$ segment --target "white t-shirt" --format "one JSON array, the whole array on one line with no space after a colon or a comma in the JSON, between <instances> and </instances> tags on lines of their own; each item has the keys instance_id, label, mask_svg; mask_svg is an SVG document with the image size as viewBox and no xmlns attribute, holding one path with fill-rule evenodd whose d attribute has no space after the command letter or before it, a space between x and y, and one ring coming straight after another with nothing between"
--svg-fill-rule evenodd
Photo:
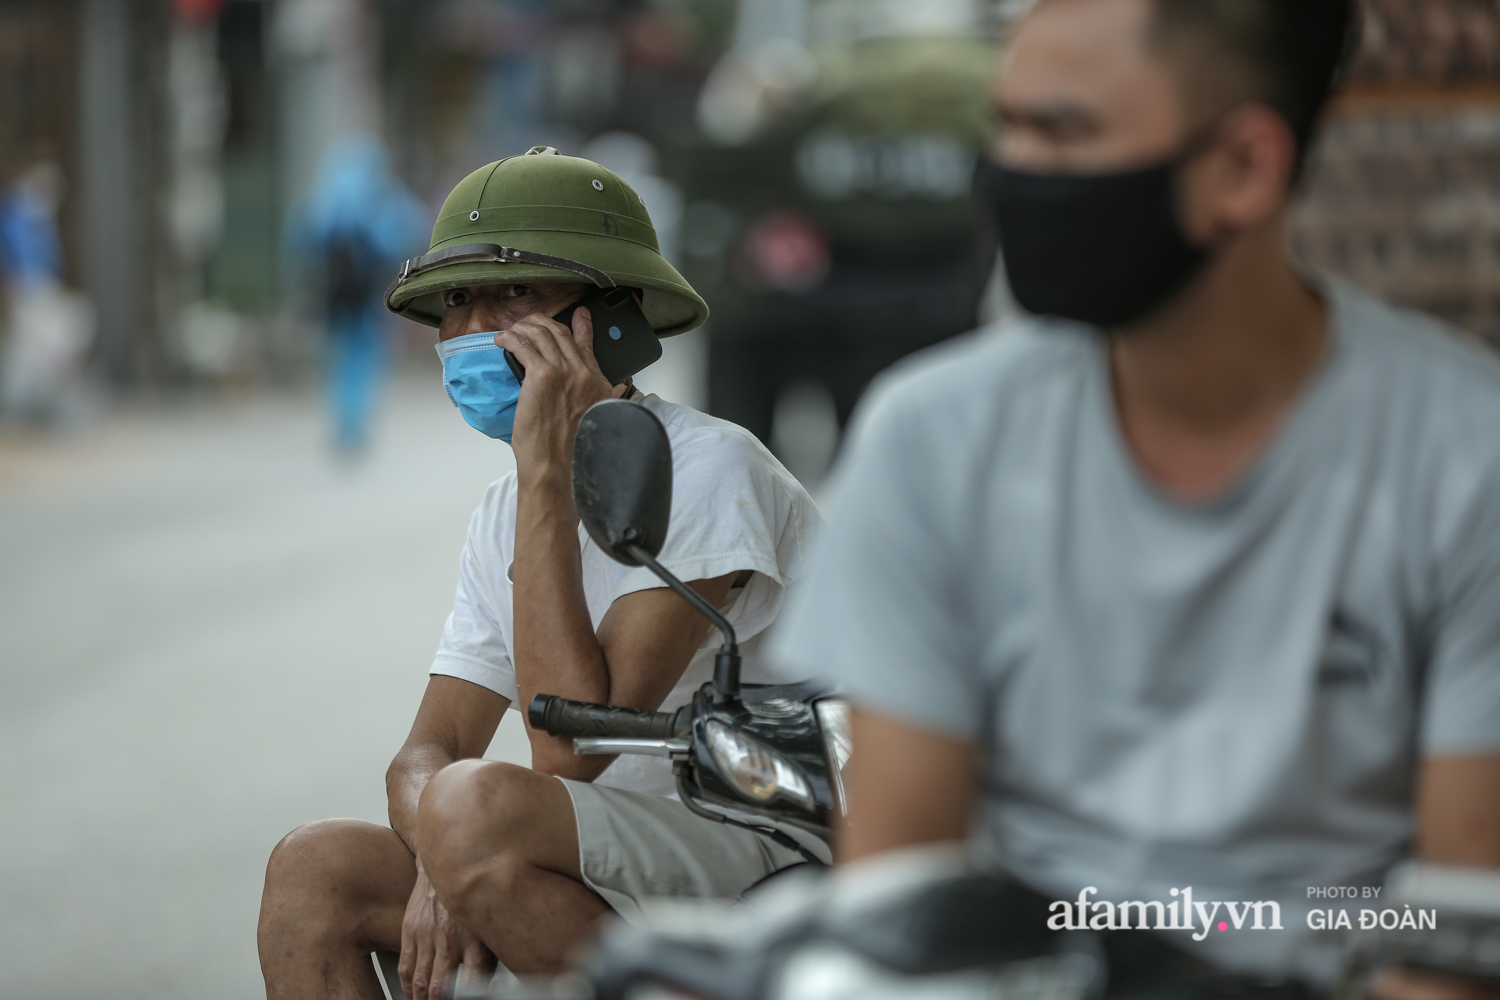
<instances>
[{"instance_id":1,"label":"white t-shirt","mask_svg":"<svg viewBox=\"0 0 1500 1000\"><path fill-rule=\"evenodd\" d=\"M684 581L717 578L736 571L753 571L748 585L731 590L722 612L736 629L743 659L742 676L747 683L773 680L762 668L760 649L763 632L779 613L787 587L801 576L806 551L821 522L816 507L804 489L748 430L681 405L638 394L635 399L662 420L674 453L671 521L659 562ZM462 556L454 609L448 619L430 673L461 678L487 688L515 702L518 696L511 652L514 634L511 566L515 547L517 480L513 472L491 485L472 519ZM622 566L599 549L578 525L585 599L595 629L616 598L665 585L647 568ZM676 794L668 760L632 756L620 758L598 779L598 784L663 795ZM667 712L689 702L694 692L712 676L714 656L723 639L713 627L660 709Z\"/></svg>"},{"instance_id":2,"label":"white t-shirt","mask_svg":"<svg viewBox=\"0 0 1500 1000\"><path fill-rule=\"evenodd\" d=\"M1105 338L1092 328L1023 318L1002 335L942 346L887 379L858 419L809 575L775 631L772 654L799 672L823 672L872 709L985 747L989 763L977 841L1020 878L1062 900L1092 885L1102 900L1172 900L1171 890L1192 886L1197 900L1280 902L1283 932L1214 931L1200 946L1229 965L1320 977L1333 937L1307 932L1308 888L1375 885L1413 846L1413 781L1422 755L1500 753L1500 365L1494 356L1425 320L1337 284L1330 291L1334 347L1271 446L1239 483L1213 502L1186 504L1163 494L1143 475L1122 439L1114 410Z\"/></svg>"}]
</instances>

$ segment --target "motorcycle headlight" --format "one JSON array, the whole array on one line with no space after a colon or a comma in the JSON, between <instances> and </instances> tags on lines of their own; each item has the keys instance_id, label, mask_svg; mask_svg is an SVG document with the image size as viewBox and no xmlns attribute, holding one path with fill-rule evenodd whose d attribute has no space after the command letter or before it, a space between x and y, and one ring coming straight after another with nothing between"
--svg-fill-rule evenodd
<instances>
[{"instance_id":1,"label":"motorcycle headlight","mask_svg":"<svg viewBox=\"0 0 1500 1000\"><path fill-rule=\"evenodd\" d=\"M847 814L847 809L842 772L851 754L850 713L849 703L841 699L829 698L817 701L815 708L822 735L825 754L830 774L830 781L838 809L841 814Z\"/></svg>"},{"instance_id":2,"label":"motorcycle headlight","mask_svg":"<svg viewBox=\"0 0 1500 1000\"><path fill-rule=\"evenodd\" d=\"M768 802L779 795L797 802L810 810L815 807L815 802L805 777L782 756L715 720L710 720L706 727L710 753L727 780L746 798L755 802Z\"/></svg>"}]
</instances>

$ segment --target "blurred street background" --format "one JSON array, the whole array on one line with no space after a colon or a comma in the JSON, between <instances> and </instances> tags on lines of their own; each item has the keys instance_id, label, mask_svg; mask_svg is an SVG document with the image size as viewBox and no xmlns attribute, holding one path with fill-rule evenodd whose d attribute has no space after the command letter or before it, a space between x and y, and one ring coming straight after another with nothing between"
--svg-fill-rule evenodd
<instances>
[{"instance_id":1,"label":"blurred street background","mask_svg":"<svg viewBox=\"0 0 1500 1000\"><path fill-rule=\"evenodd\" d=\"M0 997L256 997L254 924L265 857L282 833L331 814L384 818L383 770L408 727L450 599L467 518L486 484L508 469L509 449L469 430L441 393L431 330L388 320L377 303L397 260L426 250L426 231L449 188L482 163L543 143L605 163L638 189L656 222L664 252L711 303L709 327L673 340L641 386L747 425L814 489L834 456L845 421L871 376L905 354L970 329L1009 308L974 180L994 130L984 93L997 44L1021 0L0 0L0 760ZM1368 0L1363 52L1316 157L1294 236L1307 261L1500 344L1500 0ZM526 762L512 715L490 754Z\"/></svg>"},{"instance_id":2,"label":"blurred street background","mask_svg":"<svg viewBox=\"0 0 1500 1000\"><path fill-rule=\"evenodd\" d=\"M486 484L510 468L509 448L470 431L426 380L396 379L379 427L384 445L357 469L332 465L321 447L321 411L314 396L281 392L123 408L89 437L0 452L0 761L0 816L0 997L263 997L254 944L260 886L269 849L293 826L327 815L385 821L384 769L406 735L451 598L469 514ZM512 712L490 756L529 763L519 717Z\"/></svg>"}]
</instances>

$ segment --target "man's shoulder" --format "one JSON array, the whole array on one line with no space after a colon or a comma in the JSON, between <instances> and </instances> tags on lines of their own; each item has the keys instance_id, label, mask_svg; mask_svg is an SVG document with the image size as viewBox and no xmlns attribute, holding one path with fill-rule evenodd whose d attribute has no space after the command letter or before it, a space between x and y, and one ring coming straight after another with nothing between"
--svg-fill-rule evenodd
<instances>
[{"instance_id":1,"label":"man's shoulder","mask_svg":"<svg viewBox=\"0 0 1500 1000\"><path fill-rule=\"evenodd\" d=\"M861 405L866 422L874 413L891 409L899 411L905 419L956 421L956 428L973 419L991 421L1011 405L1023 405L1033 394L1047 392L1061 380L1074 380L1088 367L1098 349L1098 333L1080 325L1028 316L1017 315L910 355L877 377Z\"/></svg>"},{"instance_id":2,"label":"man's shoulder","mask_svg":"<svg viewBox=\"0 0 1500 1000\"><path fill-rule=\"evenodd\" d=\"M637 397L639 403L652 412L662 423L675 448L679 440L687 443L702 440L719 443L732 442L756 442L754 435L739 425L703 412L693 407L664 399L655 394Z\"/></svg>"},{"instance_id":3,"label":"man's shoulder","mask_svg":"<svg viewBox=\"0 0 1500 1000\"><path fill-rule=\"evenodd\" d=\"M517 483L517 475L515 471L511 470L489 484L486 489L480 504L480 510L493 510L505 507L513 501L516 493Z\"/></svg>"},{"instance_id":4,"label":"man's shoulder","mask_svg":"<svg viewBox=\"0 0 1500 1000\"><path fill-rule=\"evenodd\" d=\"M1475 338L1433 316L1390 303L1352 284L1333 281L1331 287L1340 322L1352 333L1405 367L1421 370L1453 372L1474 381L1476 386L1500 385L1500 356Z\"/></svg>"},{"instance_id":5,"label":"man's shoulder","mask_svg":"<svg viewBox=\"0 0 1500 1000\"><path fill-rule=\"evenodd\" d=\"M500 529L513 525L516 508L517 476L513 469L489 484L471 518L468 544L497 545L508 534Z\"/></svg>"},{"instance_id":6,"label":"man's shoulder","mask_svg":"<svg viewBox=\"0 0 1500 1000\"><path fill-rule=\"evenodd\" d=\"M741 426L650 395L639 401L662 421L673 450L672 523L661 560L685 579L708 579L737 569L754 569L779 588L800 575L804 551L821 525L821 516L806 489L753 434ZM757 588L755 601L770 601L761 608L773 615L780 599ZM736 623L749 629L751 618Z\"/></svg>"},{"instance_id":7,"label":"man's shoulder","mask_svg":"<svg viewBox=\"0 0 1500 1000\"><path fill-rule=\"evenodd\" d=\"M1486 442L1497 441L1492 428L1500 424L1500 355L1480 341L1430 316L1399 308L1350 285L1335 284L1333 292L1362 386L1381 407L1400 407L1406 416L1444 438L1468 428L1479 432Z\"/></svg>"},{"instance_id":8,"label":"man's shoulder","mask_svg":"<svg viewBox=\"0 0 1500 1000\"><path fill-rule=\"evenodd\" d=\"M764 444L749 431L739 425L704 413L686 405L671 402L651 394L640 401L663 423L673 450L675 470L720 470L725 473L737 470L786 484L800 493L801 487Z\"/></svg>"}]
</instances>

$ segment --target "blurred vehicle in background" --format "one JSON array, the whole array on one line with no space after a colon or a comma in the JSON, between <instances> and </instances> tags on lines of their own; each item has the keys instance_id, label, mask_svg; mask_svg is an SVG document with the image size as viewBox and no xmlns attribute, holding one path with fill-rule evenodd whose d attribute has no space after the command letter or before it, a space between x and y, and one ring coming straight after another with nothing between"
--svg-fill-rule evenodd
<instances>
[{"instance_id":1,"label":"blurred vehicle in background","mask_svg":"<svg viewBox=\"0 0 1500 1000\"><path fill-rule=\"evenodd\" d=\"M692 150L685 178L684 267L714 309L710 335L709 396L712 413L752 429L802 475L817 478L838 435L826 436L825 454L789 455L790 436L776 432L778 402L823 408L842 427L871 377L904 355L973 328L994 257L982 212L975 211L976 171L995 132L985 93L995 54L977 3L948 2L917 5L875 0L812 0L805 10L774 0L743 0L736 42L708 76L698 102L701 141Z\"/></svg>"},{"instance_id":2,"label":"blurred vehicle in background","mask_svg":"<svg viewBox=\"0 0 1500 1000\"><path fill-rule=\"evenodd\" d=\"M620 128L599 134L582 146L581 155L614 171L638 193L654 223L662 256L681 269L681 227L683 200L679 185L663 175L663 162L655 144L641 134ZM702 332L696 332L662 341L663 356L637 377L636 384L644 392L706 411L707 401L703 386L706 355Z\"/></svg>"}]
</instances>

